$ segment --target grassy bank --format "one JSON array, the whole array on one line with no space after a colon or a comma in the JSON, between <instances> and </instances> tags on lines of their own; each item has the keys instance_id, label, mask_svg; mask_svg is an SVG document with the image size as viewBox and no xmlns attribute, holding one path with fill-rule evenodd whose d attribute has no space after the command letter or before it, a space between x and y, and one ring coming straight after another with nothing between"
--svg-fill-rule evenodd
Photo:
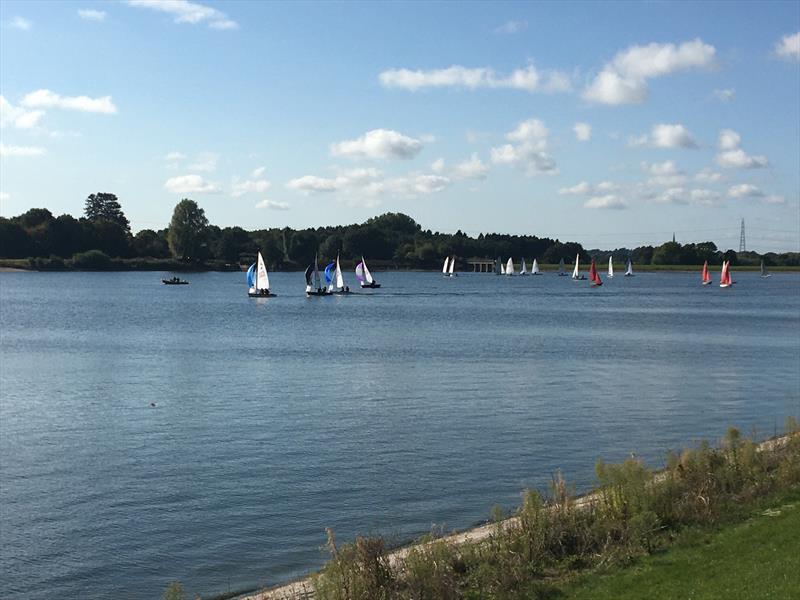
<instances>
[{"instance_id":1,"label":"grassy bank","mask_svg":"<svg viewBox=\"0 0 800 600\"><path fill-rule=\"evenodd\" d=\"M655 472L633 459L614 465L597 463L598 488L589 496L575 499L561 476L555 476L547 494L527 491L522 505L509 520L497 516L492 534L477 543L454 543L448 538L431 537L400 555L389 553L381 538L357 538L354 543L338 546L330 533L328 544L332 559L313 580L316 599L339 600L429 598L563 598L575 578L586 573L623 568L649 556L655 557L693 529L708 530L745 519L768 498L795 490L800 483L800 437L794 435L784 444L760 448L754 441L742 437L737 430L731 428L718 449L705 444L694 449L668 454L666 470ZM791 419L787 429L796 433L798 424ZM734 569L736 562L723 567ZM781 550L777 560L784 561Z\"/></svg>"},{"instance_id":2,"label":"grassy bank","mask_svg":"<svg viewBox=\"0 0 800 600\"><path fill-rule=\"evenodd\" d=\"M637 560L629 567L580 577L563 587L558 597L574 600L623 600L692 598L710 600L726 600L732 598L767 598L778 600L796 598L800 585L800 490L793 490L755 508L743 522L718 528L692 527L678 534L669 547Z\"/></svg>"}]
</instances>

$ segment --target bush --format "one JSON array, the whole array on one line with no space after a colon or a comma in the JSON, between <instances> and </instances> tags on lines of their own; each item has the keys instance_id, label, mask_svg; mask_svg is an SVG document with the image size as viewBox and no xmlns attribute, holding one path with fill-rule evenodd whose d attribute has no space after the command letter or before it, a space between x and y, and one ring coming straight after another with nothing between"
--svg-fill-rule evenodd
<instances>
[{"instance_id":1,"label":"bush","mask_svg":"<svg viewBox=\"0 0 800 600\"><path fill-rule=\"evenodd\" d=\"M78 253L73 256L72 263L73 268L81 270L92 270L96 271L109 270L112 264L110 257L103 252L98 250L90 250L83 253Z\"/></svg>"}]
</instances>

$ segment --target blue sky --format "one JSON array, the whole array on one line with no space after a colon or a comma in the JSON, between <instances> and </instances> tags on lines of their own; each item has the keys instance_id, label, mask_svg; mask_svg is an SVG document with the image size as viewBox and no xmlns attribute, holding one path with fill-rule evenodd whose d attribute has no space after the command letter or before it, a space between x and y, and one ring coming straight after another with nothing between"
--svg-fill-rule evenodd
<instances>
[{"instance_id":1,"label":"blue sky","mask_svg":"<svg viewBox=\"0 0 800 600\"><path fill-rule=\"evenodd\" d=\"M79 216L88 193L116 192L135 230L166 227L177 200L187 196L199 202L213 224L249 228L357 223L385 211L403 211L433 230L530 234L579 241L591 249L663 243L674 231L681 242L712 240L722 248L738 248L740 218L746 219L749 250L774 251L800 250L800 2L718 3L400 3L154 2L12 2L0 2L0 87L1 101L0 214L7 217L38 206Z\"/></svg>"}]
</instances>

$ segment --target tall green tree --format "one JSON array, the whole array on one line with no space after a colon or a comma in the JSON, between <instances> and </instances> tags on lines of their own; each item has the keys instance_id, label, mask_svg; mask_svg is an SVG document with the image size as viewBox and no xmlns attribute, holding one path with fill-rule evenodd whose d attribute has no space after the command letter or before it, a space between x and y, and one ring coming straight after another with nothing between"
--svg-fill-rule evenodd
<instances>
[{"instance_id":1,"label":"tall green tree","mask_svg":"<svg viewBox=\"0 0 800 600\"><path fill-rule=\"evenodd\" d=\"M121 207L115 194L98 192L100 193L88 195L85 203L84 212L86 219L92 222L103 220L115 223L126 232L130 234L130 224Z\"/></svg>"},{"instance_id":2,"label":"tall green tree","mask_svg":"<svg viewBox=\"0 0 800 600\"><path fill-rule=\"evenodd\" d=\"M189 260L197 260L204 252L206 242L205 234L209 224L204 212L192 199L182 199L175 207L169 228L168 237L168 244L173 257Z\"/></svg>"}]
</instances>

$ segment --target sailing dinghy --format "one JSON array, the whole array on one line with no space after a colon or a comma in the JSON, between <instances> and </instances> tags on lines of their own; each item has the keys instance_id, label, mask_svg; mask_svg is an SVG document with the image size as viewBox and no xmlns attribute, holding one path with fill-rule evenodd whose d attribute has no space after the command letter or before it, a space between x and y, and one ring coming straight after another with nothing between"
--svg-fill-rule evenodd
<instances>
[{"instance_id":1,"label":"sailing dinghy","mask_svg":"<svg viewBox=\"0 0 800 600\"><path fill-rule=\"evenodd\" d=\"M630 259L630 257L627 262L626 269L625 273L624 274L625 277L629 277L634 276L634 274L632 268L632 263Z\"/></svg>"},{"instance_id":2,"label":"sailing dinghy","mask_svg":"<svg viewBox=\"0 0 800 600\"><path fill-rule=\"evenodd\" d=\"M608 271L608 278L612 278L614 277L613 264L613 257L609 256Z\"/></svg>"},{"instance_id":3,"label":"sailing dinghy","mask_svg":"<svg viewBox=\"0 0 800 600\"><path fill-rule=\"evenodd\" d=\"M350 293L349 286L345 286L339 260L339 255L337 254L331 285L329 286L329 290L333 293L339 295Z\"/></svg>"},{"instance_id":4,"label":"sailing dinghy","mask_svg":"<svg viewBox=\"0 0 800 600\"><path fill-rule=\"evenodd\" d=\"M521 269L519 275L528 275L526 263L524 257L522 258Z\"/></svg>"},{"instance_id":5,"label":"sailing dinghy","mask_svg":"<svg viewBox=\"0 0 800 600\"><path fill-rule=\"evenodd\" d=\"M574 269L572 275L572 279L575 280L585 280L586 278L584 275L580 274L579 267L579 255L576 255L576 259Z\"/></svg>"},{"instance_id":6,"label":"sailing dinghy","mask_svg":"<svg viewBox=\"0 0 800 600\"><path fill-rule=\"evenodd\" d=\"M504 273L504 269L501 258L502 257L498 257L495 262L495 264L494 271L496 275L502 274Z\"/></svg>"},{"instance_id":7,"label":"sailing dinghy","mask_svg":"<svg viewBox=\"0 0 800 600\"><path fill-rule=\"evenodd\" d=\"M277 294L271 293L268 274L262 255L259 250L257 254L257 261L249 268L247 273L248 293L248 297L275 297Z\"/></svg>"},{"instance_id":8,"label":"sailing dinghy","mask_svg":"<svg viewBox=\"0 0 800 600\"><path fill-rule=\"evenodd\" d=\"M722 267L720 275L720 284L719 284L721 288L727 288L732 286L734 282L732 282L731 277L729 261L724 261Z\"/></svg>"},{"instance_id":9,"label":"sailing dinghy","mask_svg":"<svg viewBox=\"0 0 800 600\"><path fill-rule=\"evenodd\" d=\"M766 278L771 277L771 273L768 272L767 268L766 268L763 260L762 259L760 267L761 269L761 273L760 277L762 278Z\"/></svg>"},{"instance_id":10,"label":"sailing dinghy","mask_svg":"<svg viewBox=\"0 0 800 600\"><path fill-rule=\"evenodd\" d=\"M510 256L506 264L505 271L506 276L510 276L514 275L514 267L513 260Z\"/></svg>"},{"instance_id":11,"label":"sailing dinghy","mask_svg":"<svg viewBox=\"0 0 800 600\"><path fill-rule=\"evenodd\" d=\"M370 272L367 266L363 256L361 262L356 266L355 270L356 278L359 280L361 288L381 288L380 284L375 281Z\"/></svg>"},{"instance_id":12,"label":"sailing dinghy","mask_svg":"<svg viewBox=\"0 0 800 600\"><path fill-rule=\"evenodd\" d=\"M539 268L537 259L534 259L533 264L531 270L531 274L534 275L541 275L540 269Z\"/></svg>"},{"instance_id":13,"label":"sailing dinghy","mask_svg":"<svg viewBox=\"0 0 800 600\"><path fill-rule=\"evenodd\" d=\"M591 282L591 286L594 287L602 286L603 284L602 280L601 280L596 267L596 263L594 259L592 259L589 274L589 278Z\"/></svg>"},{"instance_id":14,"label":"sailing dinghy","mask_svg":"<svg viewBox=\"0 0 800 600\"><path fill-rule=\"evenodd\" d=\"M448 272L449 277L457 277L457 274L454 273L455 261L455 256L451 256L451 261L449 265Z\"/></svg>"},{"instance_id":15,"label":"sailing dinghy","mask_svg":"<svg viewBox=\"0 0 800 600\"><path fill-rule=\"evenodd\" d=\"M322 285L318 265L318 258L315 254L315 259L313 265L309 265L305 272L306 284L306 296L320 296L331 295Z\"/></svg>"},{"instance_id":16,"label":"sailing dinghy","mask_svg":"<svg viewBox=\"0 0 800 600\"><path fill-rule=\"evenodd\" d=\"M701 285L710 285L712 282L708 269L708 261L705 261L703 266L701 278Z\"/></svg>"}]
</instances>

